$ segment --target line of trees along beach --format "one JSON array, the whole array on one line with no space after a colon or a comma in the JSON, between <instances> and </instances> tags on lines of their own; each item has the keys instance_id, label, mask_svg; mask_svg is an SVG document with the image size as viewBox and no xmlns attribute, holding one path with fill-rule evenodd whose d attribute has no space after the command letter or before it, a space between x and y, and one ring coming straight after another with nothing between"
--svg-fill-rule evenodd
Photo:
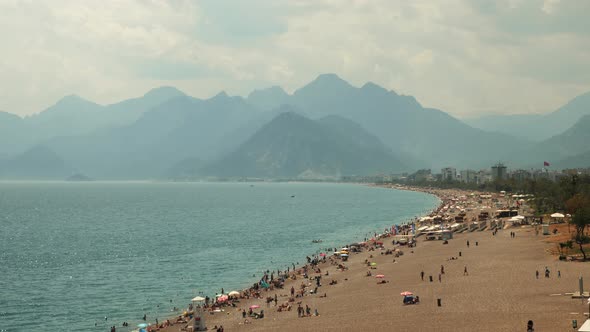
<instances>
[{"instance_id":1,"label":"line of trees along beach","mask_svg":"<svg viewBox=\"0 0 590 332\"><path fill-rule=\"evenodd\" d=\"M557 182L542 178L519 181L515 179L501 179L481 184L466 183L458 181L426 181L412 182L412 186L425 187L433 187L447 189L455 188L467 190L482 191L504 191L508 194L521 193L535 195L529 203L534 209L535 216L541 216L557 212L563 212L571 215L567 222L574 228L571 241L560 243L561 248L572 248L574 243L578 246L584 261L588 260L584 245L590 244L590 237L588 233L590 226L590 175L573 174L560 178Z\"/></svg>"}]
</instances>

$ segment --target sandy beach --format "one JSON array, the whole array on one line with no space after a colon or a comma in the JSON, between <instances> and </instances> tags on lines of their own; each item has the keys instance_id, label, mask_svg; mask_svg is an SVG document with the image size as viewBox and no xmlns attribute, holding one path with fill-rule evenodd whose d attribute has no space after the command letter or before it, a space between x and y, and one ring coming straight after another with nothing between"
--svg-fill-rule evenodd
<instances>
[{"instance_id":1,"label":"sandy beach","mask_svg":"<svg viewBox=\"0 0 590 332\"><path fill-rule=\"evenodd\" d=\"M518 226L493 232L488 230L456 234L446 245L441 241L426 241L423 236L418 238L416 247L393 245L391 238L383 238L383 249L350 253L350 259L343 263L348 269L343 271L328 262L320 264L322 278L318 293L296 298L290 311L279 312L273 302L268 305L264 299L242 299L233 307L222 307L223 312L206 315L208 329L222 325L225 331L324 331L365 330L384 331L399 330L422 331L526 331L527 320L533 320L536 331L572 331L572 320L577 320L579 326L584 322L588 307L586 300L573 299L567 294L578 290L578 277L583 274L586 285L590 285L590 270L587 263L562 262L548 252L556 247L530 226ZM298 276L297 280L287 280L283 289L263 291L262 296L278 297L278 305L288 301L291 286L299 290L303 281L309 290L315 288L315 281ZM265 315L264 319L242 318L241 312L254 304L259 305ZM421 299L419 304L404 306L400 292L411 291ZM444 201L450 197L469 194L455 190L435 190L430 192L439 196ZM312 317L298 318L297 303L311 308ZM383 254L386 250L396 248L404 252L398 257ZM167 332L180 331L184 323L158 330ZM375 262L376 266L370 270L365 261ZM550 278L545 278L544 273L546 266L550 271ZM374 278L378 274L386 275L383 279ZM334 279L338 284L328 285ZM388 283L378 284L379 279ZM319 316L312 315L317 309ZM422 270L426 276L421 279ZM441 265L445 271L441 275ZM540 271L537 279L535 271ZM369 270L373 276L367 276Z\"/></svg>"}]
</instances>

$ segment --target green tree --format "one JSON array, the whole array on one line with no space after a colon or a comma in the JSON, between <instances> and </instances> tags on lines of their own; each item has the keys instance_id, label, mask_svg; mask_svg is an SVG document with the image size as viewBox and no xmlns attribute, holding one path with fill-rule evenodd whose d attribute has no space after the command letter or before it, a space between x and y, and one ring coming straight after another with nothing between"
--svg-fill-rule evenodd
<instances>
[{"instance_id":1,"label":"green tree","mask_svg":"<svg viewBox=\"0 0 590 332\"><path fill-rule=\"evenodd\" d=\"M583 256L584 262L587 258L584 250L583 245L590 242L590 237L586 235L585 231L587 226L590 225L590 206L584 206L576 211L572 222L575 227L576 231L573 239L579 246L581 252Z\"/></svg>"}]
</instances>

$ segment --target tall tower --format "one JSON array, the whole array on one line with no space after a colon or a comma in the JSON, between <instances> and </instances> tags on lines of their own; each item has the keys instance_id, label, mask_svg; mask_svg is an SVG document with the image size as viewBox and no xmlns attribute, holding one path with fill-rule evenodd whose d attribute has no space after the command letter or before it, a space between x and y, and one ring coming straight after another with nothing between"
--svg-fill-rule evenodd
<instances>
[{"instance_id":1,"label":"tall tower","mask_svg":"<svg viewBox=\"0 0 590 332\"><path fill-rule=\"evenodd\" d=\"M507 168L504 164L499 162L491 167L492 180L497 180L506 179L507 177Z\"/></svg>"}]
</instances>

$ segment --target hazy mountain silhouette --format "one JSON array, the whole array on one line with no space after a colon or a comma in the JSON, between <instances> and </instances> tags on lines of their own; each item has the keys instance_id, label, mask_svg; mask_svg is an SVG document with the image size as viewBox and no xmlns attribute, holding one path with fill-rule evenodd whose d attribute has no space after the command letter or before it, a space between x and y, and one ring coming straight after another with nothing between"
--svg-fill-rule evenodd
<instances>
[{"instance_id":1,"label":"hazy mountain silhouette","mask_svg":"<svg viewBox=\"0 0 590 332\"><path fill-rule=\"evenodd\" d=\"M286 112L279 115L262 128L235 151L222 159L202 169L202 174L221 176L276 177L320 176L330 176L372 174L383 172L388 173L399 171L405 168L402 162L396 157L375 137L366 132L359 126L343 118L332 117L316 121L311 120L293 112ZM343 129L342 123L346 123L346 130Z\"/></svg>"},{"instance_id":2,"label":"hazy mountain silhouette","mask_svg":"<svg viewBox=\"0 0 590 332\"><path fill-rule=\"evenodd\" d=\"M9 113L0 111L0 158L9 158L25 150L32 145L33 140L30 136L30 132L27 123L19 116Z\"/></svg>"},{"instance_id":3,"label":"hazy mountain silhouette","mask_svg":"<svg viewBox=\"0 0 590 332\"><path fill-rule=\"evenodd\" d=\"M584 116L570 128L564 132L541 142L529 149L525 149L514 156L515 161L522 165L528 166L531 165L538 165L544 161L548 161L555 166L568 168L573 167L589 167L590 163L584 163L590 149L589 141L590 143L590 115Z\"/></svg>"},{"instance_id":4,"label":"hazy mountain silhouette","mask_svg":"<svg viewBox=\"0 0 590 332\"><path fill-rule=\"evenodd\" d=\"M498 160L509 160L520 165L536 164L538 159L560 160L585 153L582 142L586 142L583 123L571 129L578 139L559 135L539 144L504 134L493 133L474 128L442 111L423 107L411 96L400 95L369 82L358 89L334 74L324 74L289 95L280 86L254 91L246 98L229 96L224 92L205 100L191 97L172 87L156 88L141 96L104 107L76 96L68 96L39 114L23 118L0 112L0 158L10 161L40 142L63 160L66 165L95 179L138 179L160 177L179 173L190 176L204 165L212 165L213 161L233 160L236 173L231 175L231 162L216 170L205 167L206 172L230 175L296 176L302 174L360 174L367 172L407 170L451 166L462 168L486 167ZM556 118L583 114L588 96L582 95L550 115ZM282 132L291 133L292 141L278 135ZM314 135L301 137L300 132L307 130ZM259 156L260 151L266 151L269 160ZM236 161L247 163L242 171ZM359 160L369 156L374 163ZM382 168L386 160L392 168ZM240 151L251 151L251 155L243 155ZM295 125L294 133L288 126ZM335 142L346 142L345 146ZM565 145L569 151L563 152Z\"/></svg>"},{"instance_id":5,"label":"hazy mountain silhouette","mask_svg":"<svg viewBox=\"0 0 590 332\"><path fill-rule=\"evenodd\" d=\"M119 125L130 124L141 116L145 112L167 101L177 97L186 96L186 94L179 90L173 87L164 86L150 90L141 97L124 100L120 102L106 106L110 123L114 125Z\"/></svg>"},{"instance_id":6,"label":"hazy mountain silhouette","mask_svg":"<svg viewBox=\"0 0 590 332\"><path fill-rule=\"evenodd\" d=\"M557 110L547 114L528 114L506 115L493 115L463 120L467 123L474 127L496 132L508 134L521 137L536 141L542 141L563 132L572 126L582 117L590 114L590 92L589 92L576 97Z\"/></svg>"},{"instance_id":7,"label":"hazy mountain silhouette","mask_svg":"<svg viewBox=\"0 0 590 332\"><path fill-rule=\"evenodd\" d=\"M515 146L525 146L530 144L522 139L497 135L473 128L445 113L435 109L423 108L414 97L399 95L393 91L388 91L373 83L368 83L360 88L355 88L334 74L319 75L319 78L293 93L294 103L314 118L331 114L337 114L348 118L359 124L377 137L395 152L408 154L418 159L427 161L430 167L438 168L450 165L462 165L462 167L486 167L495 160L494 156L501 154Z\"/></svg>"},{"instance_id":8,"label":"hazy mountain silhouette","mask_svg":"<svg viewBox=\"0 0 590 332\"><path fill-rule=\"evenodd\" d=\"M272 110L277 108L284 104L290 104L290 97L280 86L274 86L267 89L255 90L248 95L247 100L250 104L256 107L261 110Z\"/></svg>"},{"instance_id":9,"label":"hazy mountain silhouette","mask_svg":"<svg viewBox=\"0 0 590 332\"><path fill-rule=\"evenodd\" d=\"M53 179L57 178L62 179L72 174L73 169L67 165L65 161L52 150L45 146L36 146L11 159L0 161L0 178L35 179Z\"/></svg>"},{"instance_id":10,"label":"hazy mountain silhouette","mask_svg":"<svg viewBox=\"0 0 590 332\"><path fill-rule=\"evenodd\" d=\"M6 113L0 112L0 155L15 155L47 140L61 136L77 136L89 134L99 130L130 124L137 120L144 112L172 98L185 95L173 87L161 87L150 91L141 97L125 100L115 104L103 106L74 95L66 96L53 105L39 113L22 118Z\"/></svg>"},{"instance_id":11,"label":"hazy mountain silhouette","mask_svg":"<svg viewBox=\"0 0 590 332\"><path fill-rule=\"evenodd\" d=\"M188 158L196 158L205 160L217 157L224 151L230 151L242 142L228 142L224 137L234 134L245 124L260 113L240 97L230 97L223 92L212 98L203 100L185 96L175 97L144 113L137 121L130 125L96 132L92 134L76 137L61 137L50 140L47 144L58 153L63 156L65 160L93 178L150 178L163 176L174 165Z\"/></svg>"}]
</instances>

